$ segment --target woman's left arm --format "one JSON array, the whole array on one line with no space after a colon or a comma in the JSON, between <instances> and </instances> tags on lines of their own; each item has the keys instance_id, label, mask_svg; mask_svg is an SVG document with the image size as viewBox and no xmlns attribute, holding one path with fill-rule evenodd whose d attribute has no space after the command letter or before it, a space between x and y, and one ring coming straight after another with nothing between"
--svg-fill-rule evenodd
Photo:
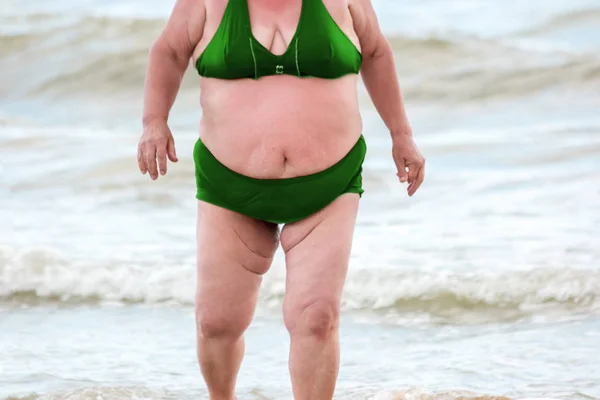
<instances>
[{"instance_id":1,"label":"woman's left arm","mask_svg":"<svg viewBox=\"0 0 600 400\"><path fill-rule=\"evenodd\" d=\"M366 88L379 114L389 130L392 138L392 154L398 171L397 174L401 182L408 182L408 193L411 197L420 186L424 178L424 168L425 160L418 149L413 139L412 131L407 117L396 72L394 56L390 45L380 29L378 21L370 0L350 0L349 6L353 21L354 28L359 38L363 59L361 74Z\"/></svg>"}]
</instances>

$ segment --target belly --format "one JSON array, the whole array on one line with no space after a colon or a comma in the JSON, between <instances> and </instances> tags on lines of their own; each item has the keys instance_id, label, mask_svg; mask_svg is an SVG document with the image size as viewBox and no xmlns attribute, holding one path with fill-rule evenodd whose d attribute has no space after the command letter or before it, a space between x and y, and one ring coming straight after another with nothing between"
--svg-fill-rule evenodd
<instances>
[{"instance_id":1,"label":"belly","mask_svg":"<svg viewBox=\"0 0 600 400\"><path fill-rule=\"evenodd\" d=\"M362 131L362 124L357 99L357 78L354 74L335 80L328 80L311 78L301 79L289 76L264 77L259 80L229 80L203 79L201 86L201 102L203 114L200 126L200 135L206 146L221 163L240 174L260 179L277 179L307 175L324 170L343 158L358 140Z\"/></svg>"}]
</instances>

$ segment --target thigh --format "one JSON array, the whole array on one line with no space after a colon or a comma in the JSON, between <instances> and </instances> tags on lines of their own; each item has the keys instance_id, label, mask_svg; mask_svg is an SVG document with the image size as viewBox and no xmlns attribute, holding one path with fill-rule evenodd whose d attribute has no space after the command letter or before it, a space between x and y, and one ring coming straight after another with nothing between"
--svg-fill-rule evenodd
<instances>
[{"instance_id":1,"label":"thigh","mask_svg":"<svg viewBox=\"0 0 600 400\"><path fill-rule=\"evenodd\" d=\"M197 237L197 288L196 301L197 313L204 323L211 326L220 326L227 322L235 321L241 325L249 324L254 311L262 275L269 269L278 243L278 229L276 225L258 221L240 214L204 202L198 201Z\"/></svg>"},{"instance_id":2,"label":"thigh","mask_svg":"<svg viewBox=\"0 0 600 400\"><path fill-rule=\"evenodd\" d=\"M301 221L285 226L281 234L281 243L286 255L287 274L286 283L286 295L284 307L284 313L291 316L316 303L329 308L333 308L337 312L347 272L359 201L359 194L349 193L341 196L328 206L319 212Z\"/></svg>"}]
</instances>

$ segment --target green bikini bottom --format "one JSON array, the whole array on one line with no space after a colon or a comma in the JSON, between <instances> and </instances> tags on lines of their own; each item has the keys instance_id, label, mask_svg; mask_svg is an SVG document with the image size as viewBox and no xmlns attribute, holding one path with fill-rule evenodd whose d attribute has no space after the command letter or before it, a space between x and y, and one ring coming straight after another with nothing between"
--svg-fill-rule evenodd
<instances>
[{"instance_id":1,"label":"green bikini bottom","mask_svg":"<svg viewBox=\"0 0 600 400\"><path fill-rule=\"evenodd\" d=\"M199 138L194 147L194 158L197 190L196 199L243 214L258 220L281 224L296 222L309 216L330 204L339 196L346 193L356 193L362 196L362 166L366 153L366 144L363 135L345 157L328 169L309 175L283 179L256 179L242 175L226 167L214 157Z\"/></svg>"}]
</instances>

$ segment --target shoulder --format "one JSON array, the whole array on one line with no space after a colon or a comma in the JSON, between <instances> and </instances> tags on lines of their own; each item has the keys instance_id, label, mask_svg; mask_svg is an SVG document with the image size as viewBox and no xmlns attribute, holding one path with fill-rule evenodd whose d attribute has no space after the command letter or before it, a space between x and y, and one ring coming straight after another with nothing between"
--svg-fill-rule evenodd
<instances>
[{"instance_id":1,"label":"shoulder","mask_svg":"<svg viewBox=\"0 0 600 400\"><path fill-rule=\"evenodd\" d=\"M369 30L378 29L378 23L376 14L371 0L340 0L348 2L348 6L356 27L360 30Z\"/></svg>"},{"instance_id":2,"label":"shoulder","mask_svg":"<svg viewBox=\"0 0 600 400\"><path fill-rule=\"evenodd\" d=\"M322 2L328 11L330 15L341 27L346 28L352 29L354 19L350 11L350 7L353 0L312 0L318 2Z\"/></svg>"},{"instance_id":3,"label":"shoulder","mask_svg":"<svg viewBox=\"0 0 600 400\"><path fill-rule=\"evenodd\" d=\"M317 1L321 1L333 16L350 15L353 20L361 20L375 17L375 15L371 0L314 0Z\"/></svg>"},{"instance_id":4,"label":"shoulder","mask_svg":"<svg viewBox=\"0 0 600 400\"><path fill-rule=\"evenodd\" d=\"M370 54L374 54L379 47L384 37L381 31L377 16L371 0L348 0L348 6L353 22L354 29L360 41L363 52L363 55Z\"/></svg>"},{"instance_id":5,"label":"shoulder","mask_svg":"<svg viewBox=\"0 0 600 400\"><path fill-rule=\"evenodd\" d=\"M179 38L178 41L185 34L192 43L198 41L202 35L204 24L206 17L206 7L208 3L215 0L176 0L169 18L165 31L170 34Z\"/></svg>"},{"instance_id":6,"label":"shoulder","mask_svg":"<svg viewBox=\"0 0 600 400\"><path fill-rule=\"evenodd\" d=\"M190 58L194 48L202 36L206 13L206 2L211 0L176 0L166 23L154 45L159 48L165 48L177 55L178 58L183 59Z\"/></svg>"},{"instance_id":7,"label":"shoulder","mask_svg":"<svg viewBox=\"0 0 600 400\"><path fill-rule=\"evenodd\" d=\"M331 14L336 14L347 13L350 6L351 0L312 0L318 2L322 2Z\"/></svg>"},{"instance_id":8,"label":"shoulder","mask_svg":"<svg viewBox=\"0 0 600 400\"><path fill-rule=\"evenodd\" d=\"M354 9L359 10L365 11L369 9L373 9L372 1L370 0L341 0L347 2L349 7Z\"/></svg>"},{"instance_id":9,"label":"shoulder","mask_svg":"<svg viewBox=\"0 0 600 400\"><path fill-rule=\"evenodd\" d=\"M176 0L171 13L171 18L186 18L192 17L195 15L203 14L205 12L207 4L211 2L211 0Z\"/></svg>"},{"instance_id":10,"label":"shoulder","mask_svg":"<svg viewBox=\"0 0 600 400\"><path fill-rule=\"evenodd\" d=\"M206 13L207 3L213 2L216 0L176 0L169 18L169 24L180 25L184 24L186 25L202 23L204 21Z\"/></svg>"},{"instance_id":11,"label":"shoulder","mask_svg":"<svg viewBox=\"0 0 600 400\"><path fill-rule=\"evenodd\" d=\"M347 2L349 8L353 15L353 16L365 18L376 18L375 11L371 0L341 0Z\"/></svg>"}]
</instances>

